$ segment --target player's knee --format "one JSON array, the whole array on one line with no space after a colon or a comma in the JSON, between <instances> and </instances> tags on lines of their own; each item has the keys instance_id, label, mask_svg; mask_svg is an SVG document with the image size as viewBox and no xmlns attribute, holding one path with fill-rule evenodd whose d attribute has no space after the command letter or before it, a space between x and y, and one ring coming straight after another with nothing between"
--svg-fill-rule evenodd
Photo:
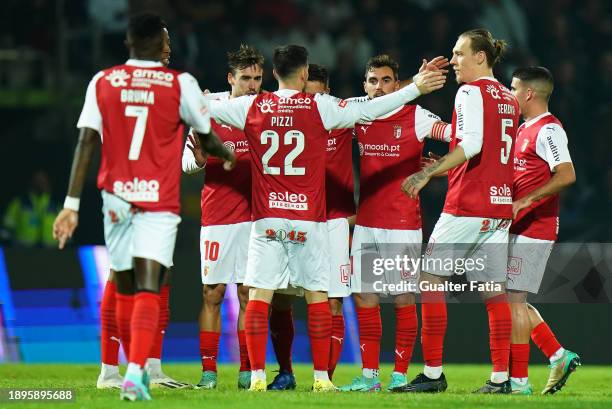
<instances>
[{"instance_id":1,"label":"player's knee","mask_svg":"<svg viewBox=\"0 0 612 409\"><path fill-rule=\"evenodd\" d=\"M416 298L415 294L411 293L405 293L407 294L403 294L397 295L394 299L394 305L396 308L400 308L415 304L416 302Z\"/></svg>"},{"instance_id":2,"label":"player's knee","mask_svg":"<svg viewBox=\"0 0 612 409\"><path fill-rule=\"evenodd\" d=\"M239 285L238 288L237 293L241 311L242 310L245 310L249 299L249 287L243 285Z\"/></svg>"},{"instance_id":3,"label":"player's knee","mask_svg":"<svg viewBox=\"0 0 612 409\"><path fill-rule=\"evenodd\" d=\"M205 305L210 308L219 308L224 298L225 292L225 285L219 284L215 285L205 285L203 289L203 297Z\"/></svg>"},{"instance_id":4,"label":"player's knee","mask_svg":"<svg viewBox=\"0 0 612 409\"><path fill-rule=\"evenodd\" d=\"M274 294L272 301L272 308L277 311L287 311L292 310L293 302L293 296L284 294Z\"/></svg>"}]
</instances>

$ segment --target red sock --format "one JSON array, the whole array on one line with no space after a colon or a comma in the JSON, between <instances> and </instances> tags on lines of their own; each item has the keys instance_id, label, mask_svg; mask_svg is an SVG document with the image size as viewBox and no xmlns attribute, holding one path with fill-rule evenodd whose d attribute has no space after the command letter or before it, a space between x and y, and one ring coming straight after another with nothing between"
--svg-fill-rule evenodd
<instances>
[{"instance_id":1,"label":"red sock","mask_svg":"<svg viewBox=\"0 0 612 409\"><path fill-rule=\"evenodd\" d=\"M530 347L529 343L525 344L510 344L510 377L517 378L528 378L528 367Z\"/></svg>"},{"instance_id":2,"label":"red sock","mask_svg":"<svg viewBox=\"0 0 612 409\"><path fill-rule=\"evenodd\" d=\"M487 311L489 319L489 337L491 357L493 365L493 372L508 372L509 364L510 347L512 324L512 319L510 307L505 293L497 296L490 298L485 301Z\"/></svg>"},{"instance_id":3,"label":"red sock","mask_svg":"<svg viewBox=\"0 0 612 409\"><path fill-rule=\"evenodd\" d=\"M395 307L396 317L395 359L395 363L394 372L406 373L411 359L418 330L418 317L416 311L416 305L410 305L402 307Z\"/></svg>"},{"instance_id":4,"label":"red sock","mask_svg":"<svg viewBox=\"0 0 612 409\"><path fill-rule=\"evenodd\" d=\"M293 321L292 310L279 311L272 307L269 323L273 347L279 364L280 371L284 371L292 373L292 358L291 354L294 337L294 325Z\"/></svg>"},{"instance_id":5,"label":"red sock","mask_svg":"<svg viewBox=\"0 0 612 409\"><path fill-rule=\"evenodd\" d=\"M250 300L247 305L245 316L245 332L250 364L252 370L261 370L265 369L266 351L266 346L268 335L268 316L269 304L263 301L255 300Z\"/></svg>"},{"instance_id":6,"label":"red sock","mask_svg":"<svg viewBox=\"0 0 612 409\"><path fill-rule=\"evenodd\" d=\"M248 353L246 339L245 330L237 330L238 336L239 345L240 359L240 367L239 371L249 371L251 370Z\"/></svg>"},{"instance_id":7,"label":"red sock","mask_svg":"<svg viewBox=\"0 0 612 409\"><path fill-rule=\"evenodd\" d=\"M160 300L159 294L143 291L137 293L134 298L134 305L131 323L131 334L130 355L129 362L138 364L140 367L144 367L145 363L151 352L158 327Z\"/></svg>"},{"instance_id":8,"label":"red sock","mask_svg":"<svg viewBox=\"0 0 612 409\"><path fill-rule=\"evenodd\" d=\"M116 314L116 287L115 283L111 281L107 281L104 290L100 307L101 333L101 360L103 364L117 366L118 364L118 354L120 345Z\"/></svg>"},{"instance_id":9,"label":"red sock","mask_svg":"<svg viewBox=\"0 0 612 409\"><path fill-rule=\"evenodd\" d=\"M168 325L170 312L169 309L169 286L170 285L166 284L161 287L159 297L160 295L160 304L159 317L158 328L154 342L151 352L151 358L161 359L163 342L164 337L166 329Z\"/></svg>"},{"instance_id":10,"label":"red sock","mask_svg":"<svg viewBox=\"0 0 612 409\"><path fill-rule=\"evenodd\" d=\"M200 331L199 340L200 338L200 354L203 371L210 371L217 372L217 360L219 348L219 343L220 333L212 331Z\"/></svg>"},{"instance_id":11,"label":"red sock","mask_svg":"<svg viewBox=\"0 0 612 409\"><path fill-rule=\"evenodd\" d=\"M550 328L545 322L541 322L532 330L531 334L531 338L538 348L549 358L562 347L556 338L554 334Z\"/></svg>"},{"instance_id":12,"label":"red sock","mask_svg":"<svg viewBox=\"0 0 612 409\"><path fill-rule=\"evenodd\" d=\"M321 302L308 304L307 308L308 320L308 333L310 340L312 353L312 357L314 370L328 371L331 343L332 329L332 316L328 300Z\"/></svg>"},{"instance_id":13,"label":"red sock","mask_svg":"<svg viewBox=\"0 0 612 409\"><path fill-rule=\"evenodd\" d=\"M116 293L116 320L117 326L120 336L121 343L125 354L129 362L129 358L131 335L131 320L134 304L134 295L127 295Z\"/></svg>"},{"instance_id":14,"label":"red sock","mask_svg":"<svg viewBox=\"0 0 612 409\"><path fill-rule=\"evenodd\" d=\"M362 362L362 367L370 369L379 369L379 364L380 346L382 334L382 326L380 312L380 306L364 308L356 307L357 313Z\"/></svg>"},{"instance_id":15,"label":"red sock","mask_svg":"<svg viewBox=\"0 0 612 409\"><path fill-rule=\"evenodd\" d=\"M341 353L343 344L345 328L344 320L343 315L332 315L332 331L330 351L328 366L328 374L331 380L334 371L340 358Z\"/></svg>"},{"instance_id":16,"label":"red sock","mask_svg":"<svg viewBox=\"0 0 612 409\"><path fill-rule=\"evenodd\" d=\"M444 292L422 292L422 323L421 338L423 357L426 365L430 367L438 367L442 366L444 339L447 326L447 311Z\"/></svg>"}]
</instances>

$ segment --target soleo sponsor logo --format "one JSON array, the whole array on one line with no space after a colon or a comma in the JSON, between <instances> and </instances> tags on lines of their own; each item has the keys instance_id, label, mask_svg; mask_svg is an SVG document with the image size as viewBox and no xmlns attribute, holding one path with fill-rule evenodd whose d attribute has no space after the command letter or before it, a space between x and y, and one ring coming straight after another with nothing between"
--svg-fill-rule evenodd
<instances>
[{"instance_id":1,"label":"soleo sponsor logo","mask_svg":"<svg viewBox=\"0 0 612 409\"><path fill-rule=\"evenodd\" d=\"M113 184L113 193L119 197L129 202L159 202L159 182L156 180L150 180L140 179L136 177L132 180L124 181L115 181Z\"/></svg>"},{"instance_id":2,"label":"soleo sponsor logo","mask_svg":"<svg viewBox=\"0 0 612 409\"><path fill-rule=\"evenodd\" d=\"M506 184L500 186L490 186L490 204L512 204L512 191L510 187Z\"/></svg>"},{"instance_id":3,"label":"soleo sponsor logo","mask_svg":"<svg viewBox=\"0 0 612 409\"><path fill-rule=\"evenodd\" d=\"M269 207L272 208L295 210L303 211L308 210L308 200L307 195L303 194L284 192L269 192Z\"/></svg>"}]
</instances>

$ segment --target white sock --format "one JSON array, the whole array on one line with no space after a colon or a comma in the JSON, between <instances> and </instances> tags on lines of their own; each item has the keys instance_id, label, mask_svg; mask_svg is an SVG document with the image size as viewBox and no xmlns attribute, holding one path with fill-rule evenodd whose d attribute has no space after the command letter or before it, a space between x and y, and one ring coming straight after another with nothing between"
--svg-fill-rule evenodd
<instances>
[{"instance_id":1,"label":"white sock","mask_svg":"<svg viewBox=\"0 0 612 409\"><path fill-rule=\"evenodd\" d=\"M117 374L119 374L119 367L114 365L110 365L102 363L101 366L101 374L106 377L111 376Z\"/></svg>"},{"instance_id":2,"label":"white sock","mask_svg":"<svg viewBox=\"0 0 612 409\"><path fill-rule=\"evenodd\" d=\"M561 346L549 359L551 364L560 359L561 359L565 351L566 350L562 347Z\"/></svg>"},{"instance_id":3,"label":"white sock","mask_svg":"<svg viewBox=\"0 0 612 409\"><path fill-rule=\"evenodd\" d=\"M508 380L508 372L492 372L490 378L491 382L496 383L500 383L504 382Z\"/></svg>"},{"instance_id":4,"label":"white sock","mask_svg":"<svg viewBox=\"0 0 612 409\"><path fill-rule=\"evenodd\" d=\"M379 369L362 368L362 375L367 378L374 378L379 376Z\"/></svg>"},{"instance_id":5,"label":"white sock","mask_svg":"<svg viewBox=\"0 0 612 409\"><path fill-rule=\"evenodd\" d=\"M406 374L405 373L401 373L396 371L393 371L392 375L406 376Z\"/></svg>"},{"instance_id":6,"label":"white sock","mask_svg":"<svg viewBox=\"0 0 612 409\"><path fill-rule=\"evenodd\" d=\"M143 368L141 368L138 364L134 363L129 363L127 367L126 374L126 378L128 375L132 375L139 378L142 378L143 374Z\"/></svg>"},{"instance_id":7,"label":"white sock","mask_svg":"<svg viewBox=\"0 0 612 409\"><path fill-rule=\"evenodd\" d=\"M261 380L266 381L266 375L265 370L261 369L257 369L259 370L252 370L251 373L251 382L252 384L256 382L254 381Z\"/></svg>"},{"instance_id":8,"label":"white sock","mask_svg":"<svg viewBox=\"0 0 612 409\"><path fill-rule=\"evenodd\" d=\"M150 373L160 373L161 371L161 360L156 358L148 358L145 366L149 372Z\"/></svg>"},{"instance_id":9,"label":"white sock","mask_svg":"<svg viewBox=\"0 0 612 409\"><path fill-rule=\"evenodd\" d=\"M424 372L423 370L424 375L431 379L439 379L443 371L443 367L441 366L436 367L432 367L425 365L424 368Z\"/></svg>"},{"instance_id":10,"label":"white sock","mask_svg":"<svg viewBox=\"0 0 612 409\"><path fill-rule=\"evenodd\" d=\"M510 378L512 382L520 386L526 386L528 383L528 377L520 378L512 377Z\"/></svg>"},{"instance_id":11,"label":"white sock","mask_svg":"<svg viewBox=\"0 0 612 409\"><path fill-rule=\"evenodd\" d=\"M329 381L329 378L328 371L322 370L314 370L314 379L316 380Z\"/></svg>"}]
</instances>

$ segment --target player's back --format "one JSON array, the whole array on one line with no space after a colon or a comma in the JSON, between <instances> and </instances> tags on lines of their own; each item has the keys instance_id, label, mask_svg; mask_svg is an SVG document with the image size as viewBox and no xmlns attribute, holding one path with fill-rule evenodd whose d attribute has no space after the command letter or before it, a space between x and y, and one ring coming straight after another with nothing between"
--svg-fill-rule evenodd
<instances>
[{"instance_id":1,"label":"player's back","mask_svg":"<svg viewBox=\"0 0 612 409\"><path fill-rule=\"evenodd\" d=\"M179 72L165 68L160 63L139 61L128 63L104 70L96 84L96 98L102 120L102 150L104 169L101 168L98 180L99 187L124 199L143 209L150 210L179 212L179 189L180 163L182 147L183 125L179 111L181 103L181 87L179 83Z\"/></svg>"},{"instance_id":2,"label":"player's back","mask_svg":"<svg viewBox=\"0 0 612 409\"><path fill-rule=\"evenodd\" d=\"M315 100L314 95L290 90L280 90L274 93L266 93L258 95L253 102L246 118L245 129L252 158L252 203L254 220L270 217L323 222L325 218L325 177L326 149L329 132L324 128Z\"/></svg>"},{"instance_id":3,"label":"player's back","mask_svg":"<svg viewBox=\"0 0 612 409\"><path fill-rule=\"evenodd\" d=\"M326 172L325 175L326 203L327 219L345 218L355 214L354 191L353 171L352 162L352 139L354 130L350 128L344 129L336 129L329 132L327 143Z\"/></svg>"},{"instance_id":4,"label":"player's back","mask_svg":"<svg viewBox=\"0 0 612 409\"><path fill-rule=\"evenodd\" d=\"M452 124L453 129L450 150L454 149L461 141L463 132L469 131L480 135L482 139L482 147L479 153L461 165L450 170L448 174L449 187L443 212L458 216L464 216L511 219L512 215L512 193L514 142L519 120L519 108L516 100L509 90L493 78L483 78L463 85L457 92ZM474 116L479 118L472 124ZM474 115L474 111L480 114Z\"/></svg>"}]
</instances>

